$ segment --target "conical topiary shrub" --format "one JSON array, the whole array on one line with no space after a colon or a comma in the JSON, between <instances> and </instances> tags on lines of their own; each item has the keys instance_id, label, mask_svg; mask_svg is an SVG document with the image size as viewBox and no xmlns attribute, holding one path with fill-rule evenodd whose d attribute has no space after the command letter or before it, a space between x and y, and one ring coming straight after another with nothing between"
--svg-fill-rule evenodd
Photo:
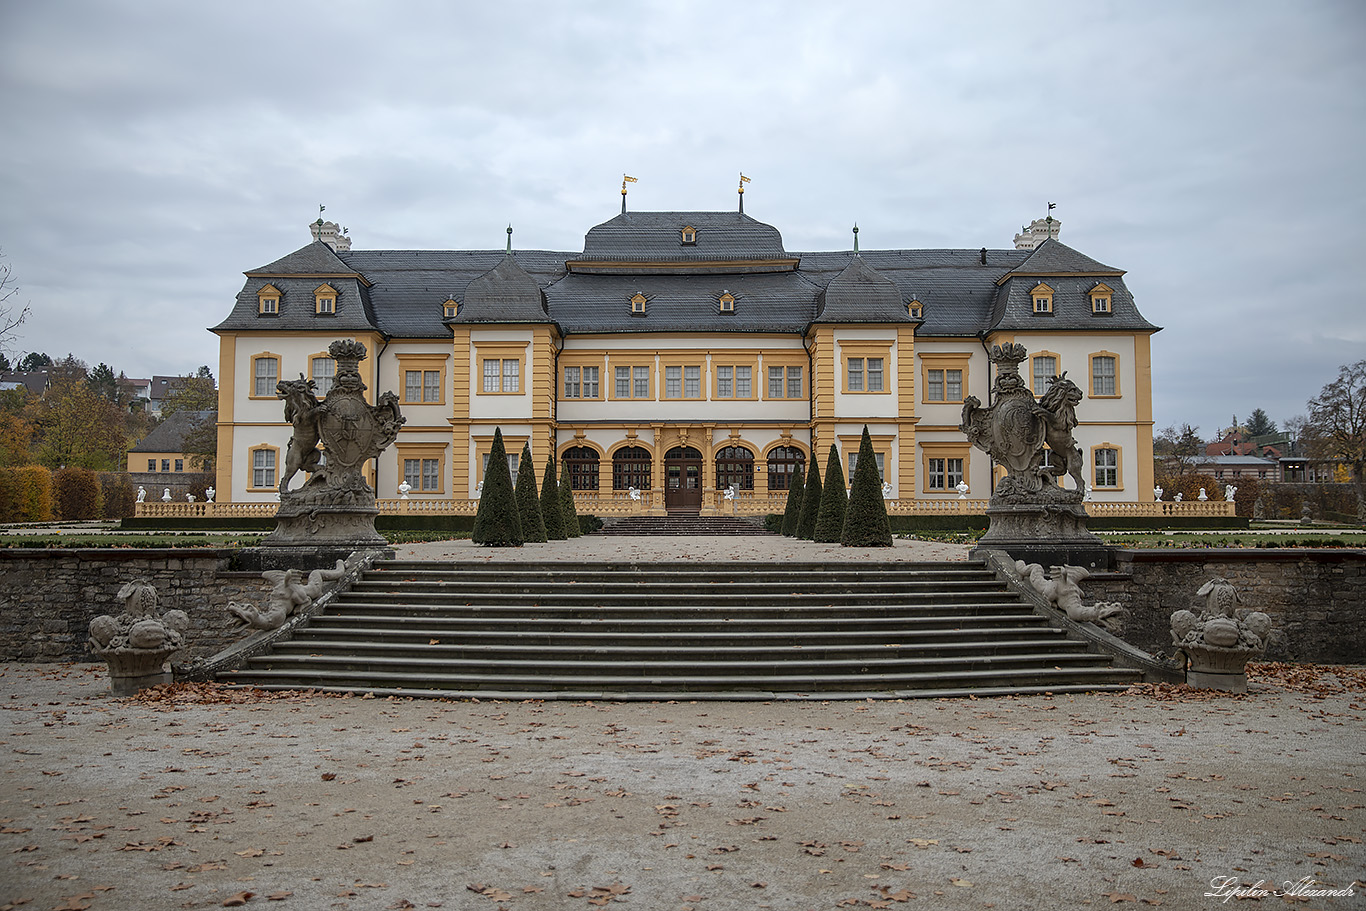
<instances>
[{"instance_id":1,"label":"conical topiary shrub","mask_svg":"<svg viewBox=\"0 0 1366 911\"><path fill-rule=\"evenodd\" d=\"M804 488L804 472L795 470L789 477L789 492L781 525L781 533L786 536L794 536L797 530L802 504Z\"/></svg>"},{"instance_id":2,"label":"conical topiary shrub","mask_svg":"<svg viewBox=\"0 0 1366 911\"><path fill-rule=\"evenodd\" d=\"M853 476L840 544L844 546L862 546L867 547L892 546L893 542L874 451L866 424L863 429L858 456Z\"/></svg>"},{"instance_id":3,"label":"conical topiary shrub","mask_svg":"<svg viewBox=\"0 0 1366 911\"><path fill-rule=\"evenodd\" d=\"M566 536L561 505L556 481L555 458L553 453L548 459L542 481L540 500L540 504L547 540L564 540Z\"/></svg>"},{"instance_id":4,"label":"conical topiary shrub","mask_svg":"<svg viewBox=\"0 0 1366 911\"><path fill-rule=\"evenodd\" d=\"M524 543L519 515L501 431L497 428L490 453L472 536L473 543L489 546L520 546Z\"/></svg>"},{"instance_id":5,"label":"conical topiary shrub","mask_svg":"<svg viewBox=\"0 0 1366 911\"><path fill-rule=\"evenodd\" d=\"M524 541L531 543L547 542L546 530L541 512L532 456L528 441L524 446L519 463L519 469L515 487L515 492Z\"/></svg>"},{"instance_id":6,"label":"conical topiary shrub","mask_svg":"<svg viewBox=\"0 0 1366 911\"><path fill-rule=\"evenodd\" d=\"M836 543L841 540L847 503L847 494L837 445L832 444L829 453L818 515L813 532L813 540L822 543Z\"/></svg>"},{"instance_id":7,"label":"conical topiary shrub","mask_svg":"<svg viewBox=\"0 0 1366 911\"><path fill-rule=\"evenodd\" d=\"M811 459L804 487L801 507L795 537L807 540L812 540L822 495L822 488L817 463L813 450L813 455Z\"/></svg>"},{"instance_id":8,"label":"conical topiary shrub","mask_svg":"<svg viewBox=\"0 0 1366 911\"><path fill-rule=\"evenodd\" d=\"M582 535L575 506L568 464L562 462L560 480L558 488L565 534L566 538L575 538Z\"/></svg>"}]
</instances>

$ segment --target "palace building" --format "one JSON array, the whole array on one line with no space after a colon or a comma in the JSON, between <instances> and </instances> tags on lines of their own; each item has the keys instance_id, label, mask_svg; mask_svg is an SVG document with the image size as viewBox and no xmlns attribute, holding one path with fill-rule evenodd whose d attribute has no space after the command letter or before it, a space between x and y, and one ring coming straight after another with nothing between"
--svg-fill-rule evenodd
<instances>
[{"instance_id":1,"label":"palace building","mask_svg":"<svg viewBox=\"0 0 1366 911\"><path fill-rule=\"evenodd\" d=\"M791 476L836 445L850 479L862 428L868 426L894 514L960 498L962 482L975 500L989 497L994 474L987 454L972 448L958 427L965 399L990 400L992 345L1011 341L1027 347L1031 361L1021 366L1036 395L1064 371L1085 391L1075 435L1085 454L1093 501L1152 501L1151 324L1140 314L1119 270L1061 244L1053 219L1036 221L1010 249L858 250L811 252L788 252L776 227L734 212L626 212L588 230L581 253L512 250L474 251L355 250L334 223L317 221L310 244L249 272L228 318L213 328L221 342L217 486L220 503L273 502L291 430L276 396L276 381L304 374L325 393L336 369L326 350L332 340L353 337L369 351L361 366L370 397L393 389L408 420L396 442L373 465L371 478L382 501L409 485L405 510L472 511L496 427L501 428L513 470L527 441L539 479L551 451L568 466L580 512L782 512Z\"/></svg>"}]
</instances>

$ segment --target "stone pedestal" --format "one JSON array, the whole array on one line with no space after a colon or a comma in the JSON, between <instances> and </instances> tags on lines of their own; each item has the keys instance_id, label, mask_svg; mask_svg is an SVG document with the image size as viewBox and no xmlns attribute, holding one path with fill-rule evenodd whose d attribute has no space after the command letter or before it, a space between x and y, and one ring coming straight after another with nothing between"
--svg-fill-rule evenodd
<instances>
[{"instance_id":1,"label":"stone pedestal","mask_svg":"<svg viewBox=\"0 0 1366 911\"><path fill-rule=\"evenodd\" d=\"M1006 552L1014 559L1047 567L1060 565L1081 566L1093 571L1110 571L1114 565L1113 550L1086 528L1087 514L1081 503L1039 504L1007 504L993 503L986 511L990 523L989 528L971 555L978 558L980 551L998 550Z\"/></svg>"},{"instance_id":2,"label":"stone pedestal","mask_svg":"<svg viewBox=\"0 0 1366 911\"><path fill-rule=\"evenodd\" d=\"M1198 671L1193 668L1187 671L1186 682L1190 687L1210 689L1236 693L1244 693L1248 691L1247 680L1245 672L1230 673L1207 671Z\"/></svg>"},{"instance_id":3,"label":"stone pedestal","mask_svg":"<svg viewBox=\"0 0 1366 911\"><path fill-rule=\"evenodd\" d=\"M286 496L276 514L276 527L273 533L261 541L263 547L285 546L336 547L349 547L352 551L387 546L387 541L375 530L374 522L380 511L372 506L295 504Z\"/></svg>"},{"instance_id":4,"label":"stone pedestal","mask_svg":"<svg viewBox=\"0 0 1366 911\"><path fill-rule=\"evenodd\" d=\"M126 648L119 648L107 651L100 655L108 664L112 694L116 696L129 696L156 685L173 682L173 674L163 671L164 663L171 655L180 650L178 646L173 648L150 650Z\"/></svg>"}]
</instances>

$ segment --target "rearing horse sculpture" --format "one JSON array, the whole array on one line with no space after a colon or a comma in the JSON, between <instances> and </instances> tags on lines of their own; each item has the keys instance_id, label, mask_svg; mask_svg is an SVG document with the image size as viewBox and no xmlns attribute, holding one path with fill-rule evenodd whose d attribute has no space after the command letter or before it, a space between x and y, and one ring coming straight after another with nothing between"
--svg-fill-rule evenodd
<instances>
[{"instance_id":1,"label":"rearing horse sculpture","mask_svg":"<svg viewBox=\"0 0 1366 911\"><path fill-rule=\"evenodd\" d=\"M1045 442L1053 454L1064 463L1056 474L1069 474L1076 483L1077 490L1084 496L1086 492L1082 451L1073 438L1072 431L1078 424L1075 408L1084 398L1082 391L1075 383L1067 379L1065 370L1062 375L1053 379L1038 402L1038 412L1044 420Z\"/></svg>"},{"instance_id":2,"label":"rearing horse sculpture","mask_svg":"<svg viewBox=\"0 0 1366 911\"><path fill-rule=\"evenodd\" d=\"M322 453L317 447L321 439L317 414L320 404L316 397L316 383L300 374L299 379L277 382L277 395L285 401L285 419L292 425L294 432L289 441L285 461L278 489L282 495L288 490L288 483L299 470L310 473L316 471L321 463Z\"/></svg>"}]
</instances>

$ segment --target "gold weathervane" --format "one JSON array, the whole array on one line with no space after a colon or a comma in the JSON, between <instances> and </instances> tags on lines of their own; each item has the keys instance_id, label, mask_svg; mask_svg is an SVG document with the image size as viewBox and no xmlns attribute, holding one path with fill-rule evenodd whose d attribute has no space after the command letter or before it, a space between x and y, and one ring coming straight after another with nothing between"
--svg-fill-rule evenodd
<instances>
[{"instance_id":1,"label":"gold weathervane","mask_svg":"<svg viewBox=\"0 0 1366 911\"><path fill-rule=\"evenodd\" d=\"M623 179L621 191L623 195L627 195L627 183L633 183L637 182L637 178L636 178L623 174Z\"/></svg>"},{"instance_id":2,"label":"gold weathervane","mask_svg":"<svg viewBox=\"0 0 1366 911\"><path fill-rule=\"evenodd\" d=\"M744 184L752 181L741 172L739 176L739 192L742 193L744 192Z\"/></svg>"}]
</instances>

